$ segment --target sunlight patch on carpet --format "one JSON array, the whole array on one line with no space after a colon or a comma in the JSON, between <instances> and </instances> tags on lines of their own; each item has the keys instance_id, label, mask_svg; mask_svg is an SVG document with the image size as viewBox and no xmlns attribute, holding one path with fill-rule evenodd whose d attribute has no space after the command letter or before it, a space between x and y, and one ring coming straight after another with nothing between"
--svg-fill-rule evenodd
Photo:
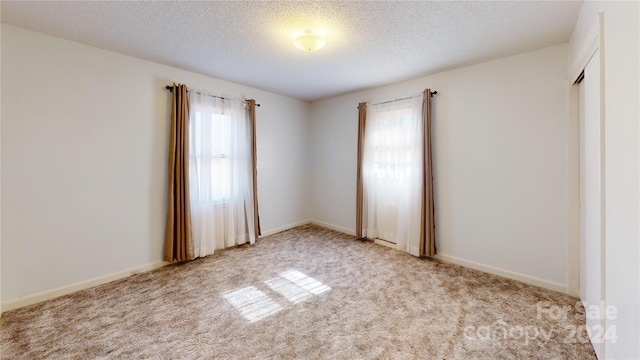
<instances>
[{"instance_id":1,"label":"sunlight patch on carpet","mask_svg":"<svg viewBox=\"0 0 640 360\"><path fill-rule=\"evenodd\" d=\"M265 284L275 291L279 293L290 301L296 304L310 298L315 295L319 295L330 290L330 287L315 279L299 271L291 269L279 274L279 277L265 281Z\"/></svg>"},{"instance_id":2,"label":"sunlight patch on carpet","mask_svg":"<svg viewBox=\"0 0 640 360\"><path fill-rule=\"evenodd\" d=\"M280 274L280 276L294 283L298 286L315 295L319 295L332 289L330 287L317 280L313 278L308 276L301 272L296 270L289 270Z\"/></svg>"},{"instance_id":3,"label":"sunlight patch on carpet","mask_svg":"<svg viewBox=\"0 0 640 360\"><path fill-rule=\"evenodd\" d=\"M332 289L330 287L315 279L295 269L290 269L281 273L277 277L264 282L269 288L285 297L286 299L295 304L307 300L315 295L319 295ZM222 295L233 307L241 313L243 317L251 322L258 321L278 312L284 309L282 306L273 300L266 294L253 286L250 286L227 292Z\"/></svg>"},{"instance_id":4,"label":"sunlight patch on carpet","mask_svg":"<svg viewBox=\"0 0 640 360\"><path fill-rule=\"evenodd\" d=\"M274 301L263 292L253 286L249 286L223 294L223 297L236 309L241 313L243 317L251 322L255 322L278 312L283 309L279 304Z\"/></svg>"},{"instance_id":5,"label":"sunlight patch on carpet","mask_svg":"<svg viewBox=\"0 0 640 360\"><path fill-rule=\"evenodd\" d=\"M279 277L265 281L265 284L275 291L279 293L283 296L288 300L296 304L305 300L313 296L311 293L291 282L283 278Z\"/></svg>"}]
</instances>

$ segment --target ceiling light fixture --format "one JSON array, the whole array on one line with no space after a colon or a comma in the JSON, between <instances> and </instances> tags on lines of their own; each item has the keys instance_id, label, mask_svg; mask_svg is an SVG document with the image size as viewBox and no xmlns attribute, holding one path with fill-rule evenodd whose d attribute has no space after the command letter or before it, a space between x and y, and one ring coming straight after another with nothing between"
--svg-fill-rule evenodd
<instances>
[{"instance_id":1,"label":"ceiling light fixture","mask_svg":"<svg viewBox=\"0 0 640 360\"><path fill-rule=\"evenodd\" d=\"M307 29L303 35L298 37L294 40L294 44L301 50L309 52L315 51L321 49L326 44L326 40L319 36L313 34L312 30Z\"/></svg>"}]
</instances>

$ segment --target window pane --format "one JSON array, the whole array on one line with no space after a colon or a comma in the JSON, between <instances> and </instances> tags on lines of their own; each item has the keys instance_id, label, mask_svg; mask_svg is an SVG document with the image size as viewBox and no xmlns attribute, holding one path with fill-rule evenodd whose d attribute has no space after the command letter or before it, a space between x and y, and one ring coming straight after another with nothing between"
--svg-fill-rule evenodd
<instances>
[{"instance_id":1,"label":"window pane","mask_svg":"<svg viewBox=\"0 0 640 360\"><path fill-rule=\"evenodd\" d=\"M373 155L374 171L378 179L401 180L409 176L411 172L411 161L413 154L413 141L414 136L413 131L414 127L408 114L398 111L389 113L389 115L378 119L378 124L372 138L374 152Z\"/></svg>"},{"instance_id":2,"label":"window pane","mask_svg":"<svg viewBox=\"0 0 640 360\"><path fill-rule=\"evenodd\" d=\"M197 191L192 191L192 201L204 203L213 202L225 202L230 199L231 165L232 158L230 146L231 126L229 116L208 112L195 112L191 120L190 154L191 162L190 175L195 177L193 183L197 183Z\"/></svg>"}]
</instances>

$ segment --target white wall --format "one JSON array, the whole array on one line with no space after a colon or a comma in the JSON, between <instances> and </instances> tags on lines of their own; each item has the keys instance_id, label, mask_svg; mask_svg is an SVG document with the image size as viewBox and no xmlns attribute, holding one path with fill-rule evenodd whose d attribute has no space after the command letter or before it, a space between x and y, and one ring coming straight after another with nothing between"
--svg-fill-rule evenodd
<instances>
[{"instance_id":1,"label":"white wall","mask_svg":"<svg viewBox=\"0 0 640 360\"><path fill-rule=\"evenodd\" d=\"M563 290L567 283L567 238L566 141L568 87L565 72L567 45L563 44L524 54L475 65L378 88L345 95L313 103L311 107L311 140L312 218L351 230L355 229L355 193L357 134L357 104L362 101L377 102L418 94L427 87L440 92L432 101L436 222L436 240L439 254L447 258L550 287Z\"/></svg>"},{"instance_id":2,"label":"white wall","mask_svg":"<svg viewBox=\"0 0 640 360\"><path fill-rule=\"evenodd\" d=\"M598 28L598 14L602 12L603 20L603 55L602 72L604 87L604 138L605 242L605 305L617 307L618 314L615 319L606 319L605 328L614 328L618 339L614 342L606 342L604 346L605 358L618 359L640 358L640 266L640 129L638 122L640 117L639 102L640 95L639 12L639 2L585 2L582 9L571 39L568 65L570 73L574 74L579 71L576 67Z\"/></svg>"},{"instance_id":3,"label":"white wall","mask_svg":"<svg viewBox=\"0 0 640 360\"><path fill-rule=\"evenodd\" d=\"M305 166L309 104L302 101L138 59L2 24L2 142L2 210L1 248L2 303L128 269L139 268L161 262L166 204L166 174L170 96L163 86L176 82L222 95L255 99L263 105L257 110L258 190L261 221L263 232L308 219L309 211L303 197L307 189Z\"/></svg>"}]
</instances>

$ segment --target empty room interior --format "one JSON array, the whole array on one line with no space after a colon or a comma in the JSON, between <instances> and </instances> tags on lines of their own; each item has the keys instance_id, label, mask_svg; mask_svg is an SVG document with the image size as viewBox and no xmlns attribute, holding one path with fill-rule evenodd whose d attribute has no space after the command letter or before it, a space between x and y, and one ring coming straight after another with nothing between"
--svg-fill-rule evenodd
<instances>
[{"instance_id":1,"label":"empty room interior","mask_svg":"<svg viewBox=\"0 0 640 360\"><path fill-rule=\"evenodd\" d=\"M4 359L244 359L248 358L309 359L640 359L640 7L637 1L557 1L203 2L1 1L0 357Z\"/></svg>"}]
</instances>

